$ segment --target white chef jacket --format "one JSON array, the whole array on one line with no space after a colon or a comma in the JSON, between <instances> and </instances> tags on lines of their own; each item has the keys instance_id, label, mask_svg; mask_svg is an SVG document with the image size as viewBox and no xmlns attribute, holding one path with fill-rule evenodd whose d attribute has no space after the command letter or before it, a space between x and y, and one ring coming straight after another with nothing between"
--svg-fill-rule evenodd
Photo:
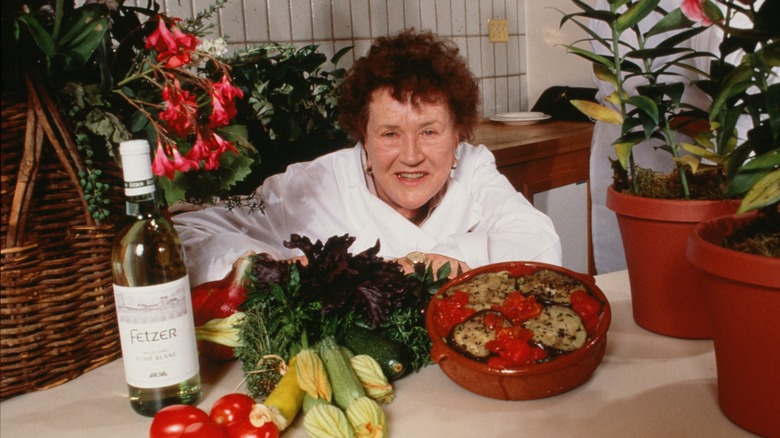
<instances>
[{"instance_id":1,"label":"white chef jacket","mask_svg":"<svg viewBox=\"0 0 780 438\"><path fill-rule=\"evenodd\" d=\"M337 151L308 162L293 164L283 173L268 178L255 194L264 204L264 212L251 213L235 208L231 211L221 206L175 215L174 222L185 247L191 283L195 285L223 277L237 257L247 251L266 252L279 260L301 255L299 250L285 248L283 244L293 233L324 242L332 236L348 234L356 238L349 251L357 253L380 243L379 255L389 259L402 257L413 251L440 254L463 261L473 268L500 261L533 260L561 265L561 247L559 238L550 219L531 205L496 168L494 156L486 147L460 143L457 148L458 167L452 171L445 194L438 205L419 227L410 221L369 191L362 168L362 145Z\"/></svg>"}]
</instances>

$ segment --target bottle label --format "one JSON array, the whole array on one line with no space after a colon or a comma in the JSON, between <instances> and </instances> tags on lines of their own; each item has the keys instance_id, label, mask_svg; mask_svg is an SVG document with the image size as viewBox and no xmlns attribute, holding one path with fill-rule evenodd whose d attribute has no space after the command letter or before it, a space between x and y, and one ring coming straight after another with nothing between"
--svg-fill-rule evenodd
<instances>
[{"instance_id":1,"label":"bottle label","mask_svg":"<svg viewBox=\"0 0 780 438\"><path fill-rule=\"evenodd\" d=\"M125 182L124 187L125 195L129 197L139 196L155 192L155 188L150 155L150 148L147 140L131 140L120 143L120 153L122 160L122 165L124 180Z\"/></svg>"},{"instance_id":2,"label":"bottle label","mask_svg":"<svg viewBox=\"0 0 780 438\"><path fill-rule=\"evenodd\" d=\"M199 366L188 277L186 275L180 279L159 285L135 287L113 285L124 365L127 383L137 388L154 388L175 385L198 374Z\"/></svg>"}]
</instances>

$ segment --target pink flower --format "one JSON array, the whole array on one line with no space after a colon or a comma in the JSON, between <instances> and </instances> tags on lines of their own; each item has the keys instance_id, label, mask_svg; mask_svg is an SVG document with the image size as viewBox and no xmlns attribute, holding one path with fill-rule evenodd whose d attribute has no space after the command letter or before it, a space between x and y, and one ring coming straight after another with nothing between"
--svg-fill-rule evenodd
<instances>
[{"instance_id":1,"label":"pink flower","mask_svg":"<svg viewBox=\"0 0 780 438\"><path fill-rule=\"evenodd\" d=\"M212 98L212 113L209 119L209 127L214 128L228 125L231 119L235 117L237 112L235 100L243 97L243 92L239 88L232 85L229 76L225 74L220 82L214 84L214 90L211 94Z\"/></svg>"},{"instance_id":2,"label":"pink flower","mask_svg":"<svg viewBox=\"0 0 780 438\"><path fill-rule=\"evenodd\" d=\"M172 29L173 35L179 47L184 49L189 52L194 51L199 43L200 42L196 36L182 32L176 25ZM180 21L177 18L176 21Z\"/></svg>"},{"instance_id":3,"label":"pink flower","mask_svg":"<svg viewBox=\"0 0 780 438\"><path fill-rule=\"evenodd\" d=\"M199 130L196 135L196 140L189 152L186 154L186 158L199 163L202 159L207 158L211 154L209 144L204 141L202 134Z\"/></svg>"},{"instance_id":4,"label":"pink flower","mask_svg":"<svg viewBox=\"0 0 780 438\"><path fill-rule=\"evenodd\" d=\"M191 59L191 54L187 51L178 51L176 52L168 52L159 54L157 58L159 62L160 61L165 60L166 67L172 68L176 68L180 67L189 63Z\"/></svg>"},{"instance_id":5,"label":"pink flower","mask_svg":"<svg viewBox=\"0 0 780 438\"><path fill-rule=\"evenodd\" d=\"M168 157L161 143L158 140L158 144L152 166L153 173L158 176L164 176L171 180L173 180L175 172L175 169L173 164Z\"/></svg>"},{"instance_id":6,"label":"pink flower","mask_svg":"<svg viewBox=\"0 0 780 438\"><path fill-rule=\"evenodd\" d=\"M162 95L164 102L165 110L159 114L160 120L165 122L168 127L169 132L176 136L183 137L191 133L196 123L198 105L196 100L196 96L185 90L181 89L178 80L174 80L173 85L168 84L163 88Z\"/></svg>"},{"instance_id":7,"label":"pink flower","mask_svg":"<svg viewBox=\"0 0 780 438\"><path fill-rule=\"evenodd\" d=\"M232 142L222 139L218 134L214 133L213 138L215 142L218 146L218 150L220 154L228 151L228 150L233 152L238 155L238 151L234 146Z\"/></svg>"},{"instance_id":8,"label":"pink flower","mask_svg":"<svg viewBox=\"0 0 780 438\"><path fill-rule=\"evenodd\" d=\"M182 156L179 151L177 147L172 147L173 161L173 165L175 169L181 172L187 172L192 169L198 169L200 164L196 161L190 160Z\"/></svg>"},{"instance_id":9,"label":"pink flower","mask_svg":"<svg viewBox=\"0 0 780 438\"><path fill-rule=\"evenodd\" d=\"M702 24L707 26L713 24L713 23L706 15L704 11L704 5L707 0L684 0L680 7L681 10L686 17L691 20Z\"/></svg>"},{"instance_id":10,"label":"pink flower","mask_svg":"<svg viewBox=\"0 0 780 438\"><path fill-rule=\"evenodd\" d=\"M170 51L177 51L178 46L174 37L166 26L163 19L158 17L158 28L147 37L145 48L149 49L154 48L159 53L164 53Z\"/></svg>"},{"instance_id":11,"label":"pink flower","mask_svg":"<svg viewBox=\"0 0 780 438\"><path fill-rule=\"evenodd\" d=\"M241 89L232 85L229 75L224 74L220 82L214 84L215 88L223 95L226 100L232 101L243 97L243 93Z\"/></svg>"},{"instance_id":12,"label":"pink flower","mask_svg":"<svg viewBox=\"0 0 780 438\"><path fill-rule=\"evenodd\" d=\"M230 120L232 117L230 113L226 109L224 105L223 96L218 93L212 93L212 112L209 118L209 127L214 128L228 125ZM233 117L235 114L235 107L233 106L232 108L234 112ZM228 106L229 110L232 106Z\"/></svg>"},{"instance_id":13,"label":"pink flower","mask_svg":"<svg viewBox=\"0 0 780 438\"><path fill-rule=\"evenodd\" d=\"M156 60L161 62L165 61L167 67L172 68L177 68L190 62L191 57L191 53L197 46L199 40L193 35L183 33L178 27L172 25L172 31L168 29L163 19L158 19L158 28L149 35L146 42L146 49L154 48L158 53Z\"/></svg>"},{"instance_id":14,"label":"pink flower","mask_svg":"<svg viewBox=\"0 0 780 438\"><path fill-rule=\"evenodd\" d=\"M225 140L216 133L212 132L209 142L211 152L205 158L204 169L209 170L219 169L219 160L222 154L229 150L237 154L239 154L233 143Z\"/></svg>"}]
</instances>

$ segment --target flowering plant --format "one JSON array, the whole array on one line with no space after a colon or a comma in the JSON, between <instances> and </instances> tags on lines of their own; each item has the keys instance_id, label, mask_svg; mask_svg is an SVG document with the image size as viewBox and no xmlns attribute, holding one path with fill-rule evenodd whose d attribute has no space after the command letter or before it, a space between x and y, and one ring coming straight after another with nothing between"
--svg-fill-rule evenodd
<instances>
[{"instance_id":1,"label":"flowering plant","mask_svg":"<svg viewBox=\"0 0 780 438\"><path fill-rule=\"evenodd\" d=\"M571 45L567 46L569 51L591 62L597 79L613 84L614 92L606 97L606 103L573 102L582 112L599 121L621 125L620 136L613 142L620 165L616 167L615 187L647 195L642 189L649 187L657 197L708 198L743 196L742 210L777 204L780 200L780 84L776 82L780 60L780 33L774 21L778 15L778 0L678 0L676 9L666 10L660 7L661 0L610 0L608 10L598 10L579 0L572 0L582 11L565 15L561 24L571 21L587 32L593 50ZM658 194L658 174L635 166L632 149L639 144L650 144L657 149L669 153L675 165L675 179ZM706 31L722 33L718 54L698 50L687 42ZM710 105L702 107L687 102L683 95L694 87L709 96ZM604 24L609 30L609 35L598 34L583 18ZM687 81L686 75L700 78Z\"/></svg>"},{"instance_id":2,"label":"flowering plant","mask_svg":"<svg viewBox=\"0 0 780 438\"><path fill-rule=\"evenodd\" d=\"M54 6L32 10L22 1L14 19L16 50L36 49L34 61L26 70L41 71L46 82L52 85L59 109L64 114L87 167L81 178L93 215L99 220L107 216L105 193L109 187L101 179L103 175L93 164L96 160L113 159L119 142L135 137L148 138L154 149L153 170L168 206L180 200L203 203L225 194L248 173L256 151L246 139L245 127L232 124L237 114L237 101L243 97L243 91L232 83L229 65L221 60L212 43L205 45L200 39L207 31L205 19L219 7L219 3L192 20L185 21L160 14L158 5L153 0L144 8L125 5L123 0L86 0L81 7L75 8L72 1L58 0Z\"/></svg>"}]
</instances>

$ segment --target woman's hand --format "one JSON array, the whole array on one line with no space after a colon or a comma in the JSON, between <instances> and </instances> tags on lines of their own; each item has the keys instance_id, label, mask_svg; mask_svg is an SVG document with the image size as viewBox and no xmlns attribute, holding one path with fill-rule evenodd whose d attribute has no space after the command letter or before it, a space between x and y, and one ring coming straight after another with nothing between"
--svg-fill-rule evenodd
<instances>
[{"instance_id":1,"label":"woman's hand","mask_svg":"<svg viewBox=\"0 0 780 438\"><path fill-rule=\"evenodd\" d=\"M408 256L399 258L395 260L398 263L403 267L405 273L409 274L415 272L414 261L421 259L426 269L429 264L432 264L432 269L434 273L444 264L449 262L451 270L449 278L453 278L461 272L465 272L471 270L466 263L462 261L439 254L414 252Z\"/></svg>"}]
</instances>

